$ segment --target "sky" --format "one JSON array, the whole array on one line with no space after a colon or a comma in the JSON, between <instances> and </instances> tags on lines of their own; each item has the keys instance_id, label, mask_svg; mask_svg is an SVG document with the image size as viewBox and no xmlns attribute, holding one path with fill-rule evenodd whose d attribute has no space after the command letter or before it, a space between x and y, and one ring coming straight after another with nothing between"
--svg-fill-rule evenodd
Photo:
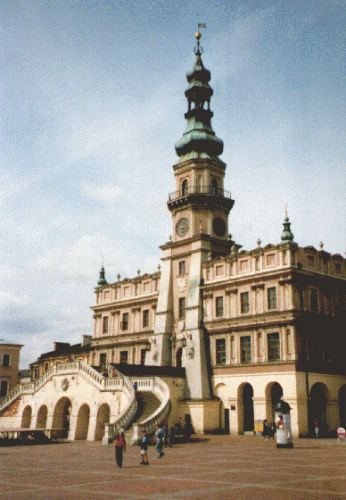
<instances>
[{"instance_id":1,"label":"sky","mask_svg":"<svg viewBox=\"0 0 346 500\"><path fill-rule=\"evenodd\" d=\"M224 142L223 160L227 165L225 187L236 201L228 222L233 239L247 250L255 248L258 237L263 245L280 243L286 203L296 242L301 246L324 244L325 251L345 257L346 245L346 132L346 0L191 0L187 2L163 0L1 0L1 117L0 184L0 338L24 345L21 352L21 368L27 368L41 353L53 350L53 341L76 343L93 332L94 291L103 261L108 282L145 272L155 272L162 256L159 246L167 242L173 228L167 207L168 193L175 191L172 167L177 159L174 146L185 130L187 74L194 62L195 33L199 22L207 25L202 31L203 63L211 71L213 130Z\"/></svg>"}]
</instances>

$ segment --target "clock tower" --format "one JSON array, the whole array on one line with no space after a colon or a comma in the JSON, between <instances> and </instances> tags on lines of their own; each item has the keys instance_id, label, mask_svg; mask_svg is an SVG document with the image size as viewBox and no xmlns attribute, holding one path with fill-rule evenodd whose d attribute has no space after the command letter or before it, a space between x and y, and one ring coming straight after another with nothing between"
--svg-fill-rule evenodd
<instances>
[{"instance_id":1,"label":"clock tower","mask_svg":"<svg viewBox=\"0 0 346 500\"><path fill-rule=\"evenodd\" d=\"M229 192L224 190L225 163L219 158L223 151L223 141L216 136L211 126L212 112L210 108L210 102L213 91L209 84L211 78L210 71L204 67L202 60L201 34L196 32L195 62L192 69L187 73L188 88L185 92L188 108L185 117L187 124L185 133L176 143L175 148L179 159L173 167L175 178L175 191L169 195L168 208L172 214L173 226L173 236L170 241L161 247L163 253L159 294L154 335L150 338L151 350L147 353L146 364L166 366L181 366L186 369L187 387L187 397L193 400L209 399L211 395L207 356L209 343L203 324L202 299L200 289L202 273L202 263L208 259L229 253L231 243L228 234L228 215L234 204Z\"/></svg>"}]
</instances>

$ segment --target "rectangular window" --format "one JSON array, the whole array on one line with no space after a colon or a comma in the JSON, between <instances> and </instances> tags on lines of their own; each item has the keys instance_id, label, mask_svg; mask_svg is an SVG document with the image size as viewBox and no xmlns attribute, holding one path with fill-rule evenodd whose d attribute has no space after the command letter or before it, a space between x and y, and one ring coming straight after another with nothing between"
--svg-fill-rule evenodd
<instances>
[{"instance_id":1,"label":"rectangular window","mask_svg":"<svg viewBox=\"0 0 346 500\"><path fill-rule=\"evenodd\" d=\"M0 398L5 397L7 393L8 387L8 381L3 380L2 382L1 380L0 393Z\"/></svg>"},{"instance_id":2,"label":"rectangular window","mask_svg":"<svg viewBox=\"0 0 346 500\"><path fill-rule=\"evenodd\" d=\"M240 294L241 304L241 313L248 313L250 309L249 300L249 292L245 292Z\"/></svg>"},{"instance_id":3,"label":"rectangular window","mask_svg":"<svg viewBox=\"0 0 346 500\"><path fill-rule=\"evenodd\" d=\"M224 315L224 311L223 298L222 296L220 297L216 297L216 317L223 317Z\"/></svg>"},{"instance_id":4,"label":"rectangular window","mask_svg":"<svg viewBox=\"0 0 346 500\"><path fill-rule=\"evenodd\" d=\"M216 339L216 364L220 365L221 364L225 364L226 362L226 343L225 339Z\"/></svg>"},{"instance_id":5,"label":"rectangular window","mask_svg":"<svg viewBox=\"0 0 346 500\"><path fill-rule=\"evenodd\" d=\"M108 316L104 316L103 319L103 332L104 334L108 333L108 318L109 320Z\"/></svg>"},{"instance_id":6,"label":"rectangular window","mask_svg":"<svg viewBox=\"0 0 346 500\"><path fill-rule=\"evenodd\" d=\"M268 294L268 309L277 309L277 302L276 287L272 287L274 288L268 288L267 292Z\"/></svg>"},{"instance_id":7,"label":"rectangular window","mask_svg":"<svg viewBox=\"0 0 346 500\"><path fill-rule=\"evenodd\" d=\"M251 353L251 336L244 336L240 338L241 359L241 363L246 363L251 362L252 358Z\"/></svg>"},{"instance_id":8,"label":"rectangular window","mask_svg":"<svg viewBox=\"0 0 346 500\"><path fill-rule=\"evenodd\" d=\"M149 310L144 310L143 313L143 328L148 328L149 326Z\"/></svg>"},{"instance_id":9,"label":"rectangular window","mask_svg":"<svg viewBox=\"0 0 346 500\"><path fill-rule=\"evenodd\" d=\"M179 264L179 275L185 275L186 273L186 261L180 261Z\"/></svg>"},{"instance_id":10,"label":"rectangular window","mask_svg":"<svg viewBox=\"0 0 346 500\"><path fill-rule=\"evenodd\" d=\"M121 351L120 354L120 363L125 364L129 363L128 362L128 351Z\"/></svg>"},{"instance_id":11,"label":"rectangular window","mask_svg":"<svg viewBox=\"0 0 346 500\"><path fill-rule=\"evenodd\" d=\"M268 348L268 360L271 361L280 360L280 341L279 334L278 332L276 333L268 334L267 336Z\"/></svg>"},{"instance_id":12,"label":"rectangular window","mask_svg":"<svg viewBox=\"0 0 346 500\"><path fill-rule=\"evenodd\" d=\"M318 312L318 296L317 289L312 289L314 288L310 289L310 303L311 311L316 312Z\"/></svg>"},{"instance_id":13,"label":"rectangular window","mask_svg":"<svg viewBox=\"0 0 346 500\"><path fill-rule=\"evenodd\" d=\"M141 365L145 365L145 358L147 350L145 349L141 349L141 354L140 363Z\"/></svg>"},{"instance_id":14,"label":"rectangular window","mask_svg":"<svg viewBox=\"0 0 346 500\"><path fill-rule=\"evenodd\" d=\"M10 365L10 355L6 354L3 355L2 366L5 367L9 367Z\"/></svg>"},{"instance_id":15,"label":"rectangular window","mask_svg":"<svg viewBox=\"0 0 346 500\"><path fill-rule=\"evenodd\" d=\"M122 318L122 329L123 331L127 331L129 327L129 313L123 313Z\"/></svg>"},{"instance_id":16,"label":"rectangular window","mask_svg":"<svg viewBox=\"0 0 346 500\"><path fill-rule=\"evenodd\" d=\"M179 319L184 319L185 317L185 297L181 297L180 299L179 297Z\"/></svg>"}]
</instances>

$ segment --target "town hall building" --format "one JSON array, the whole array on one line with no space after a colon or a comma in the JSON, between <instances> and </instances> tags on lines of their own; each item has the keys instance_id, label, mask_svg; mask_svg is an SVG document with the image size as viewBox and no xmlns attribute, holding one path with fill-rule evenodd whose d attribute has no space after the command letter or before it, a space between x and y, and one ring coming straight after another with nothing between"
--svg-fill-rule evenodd
<instances>
[{"instance_id":1,"label":"town hall building","mask_svg":"<svg viewBox=\"0 0 346 500\"><path fill-rule=\"evenodd\" d=\"M274 422L273 407L282 398L290 405L292 433L295 437L311 435L317 418L322 434L327 435L342 425L346 428L346 370L344 360L346 328L346 261L341 255L328 253L321 243L318 249L312 246L300 247L295 240L287 212L276 242L263 247L259 239L255 249L245 250L233 240L229 228L228 216L235 202L224 186L226 166L221 159L223 144L212 128L210 73L202 63L201 34L196 33L195 63L187 75L188 84L185 95L187 101L186 130L175 146L178 159L173 167L175 186L166 204L172 216L172 237L161 246L162 262L153 273L122 279L120 275L109 283L103 265L95 291L95 304L91 307L94 320L94 332L77 345L57 342L52 352L42 354L32 366L32 382L20 385L0 401L0 427L54 428L65 428L69 439L100 439L111 434L121 424L131 427L152 429L157 422L168 421L170 427L178 420L191 424L195 432L204 433L220 430L227 433L242 434L254 431L256 421ZM137 403L142 393L144 404L141 411Z\"/></svg>"}]
</instances>

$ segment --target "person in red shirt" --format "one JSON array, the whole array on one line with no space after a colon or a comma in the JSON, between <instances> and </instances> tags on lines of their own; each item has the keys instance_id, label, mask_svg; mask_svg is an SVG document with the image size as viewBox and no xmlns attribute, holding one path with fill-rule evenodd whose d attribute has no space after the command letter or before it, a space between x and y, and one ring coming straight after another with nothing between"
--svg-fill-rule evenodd
<instances>
[{"instance_id":1,"label":"person in red shirt","mask_svg":"<svg viewBox=\"0 0 346 500\"><path fill-rule=\"evenodd\" d=\"M123 452L126 451L126 445L125 434L121 431L116 437L114 442L115 448L115 456L118 468L122 468L123 458Z\"/></svg>"}]
</instances>

